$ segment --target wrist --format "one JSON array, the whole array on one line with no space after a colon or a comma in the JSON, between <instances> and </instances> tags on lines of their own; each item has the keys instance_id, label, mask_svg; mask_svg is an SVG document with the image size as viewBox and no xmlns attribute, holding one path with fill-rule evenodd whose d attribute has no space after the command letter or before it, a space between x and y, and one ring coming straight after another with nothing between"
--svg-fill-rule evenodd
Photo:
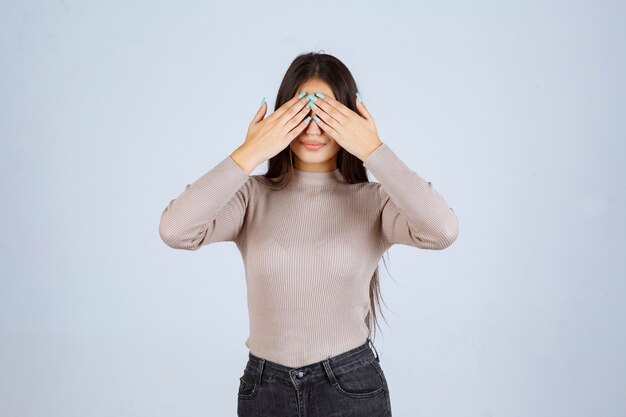
<instances>
[{"instance_id":1,"label":"wrist","mask_svg":"<svg viewBox=\"0 0 626 417\"><path fill-rule=\"evenodd\" d=\"M375 145L370 148L368 152L367 151L362 161L366 160L369 156L371 154L383 144L383 142L379 140Z\"/></svg>"},{"instance_id":2,"label":"wrist","mask_svg":"<svg viewBox=\"0 0 626 417\"><path fill-rule=\"evenodd\" d=\"M229 155L245 172L249 174L260 164L255 157L256 153L252 151L248 145L242 144Z\"/></svg>"}]
</instances>

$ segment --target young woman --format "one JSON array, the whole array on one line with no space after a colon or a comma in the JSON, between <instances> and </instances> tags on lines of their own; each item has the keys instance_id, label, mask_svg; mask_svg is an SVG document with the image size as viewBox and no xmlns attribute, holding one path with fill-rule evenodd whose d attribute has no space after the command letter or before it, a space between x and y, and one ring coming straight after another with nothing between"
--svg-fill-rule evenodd
<instances>
[{"instance_id":1,"label":"young woman","mask_svg":"<svg viewBox=\"0 0 626 417\"><path fill-rule=\"evenodd\" d=\"M393 243L438 251L451 245L458 236L457 216L431 184L411 170L378 135L373 119L363 103L349 69L339 60L329 54L311 53L298 55L287 70L279 89L274 112L267 117L265 98L250 124L243 144L190 185L161 212L160 237L171 248L195 250L214 242L235 241L245 265L249 314L248 361L239 380L237 416L241 417L322 416L391 417L391 405L388 386L370 335L377 324L375 302L379 303L378 261ZM262 175L249 175L256 167L268 159L268 171ZM370 170L379 182L369 182L366 169Z\"/></svg>"}]
</instances>

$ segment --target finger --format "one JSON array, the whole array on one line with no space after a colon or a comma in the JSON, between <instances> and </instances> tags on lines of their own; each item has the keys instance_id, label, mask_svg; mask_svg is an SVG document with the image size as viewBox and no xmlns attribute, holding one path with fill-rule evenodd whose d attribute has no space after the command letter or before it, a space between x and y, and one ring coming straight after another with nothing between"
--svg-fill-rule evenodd
<instances>
[{"instance_id":1,"label":"finger","mask_svg":"<svg viewBox=\"0 0 626 417\"><path fill-rule=\"evenodd\" d=\"M315 108L314 110L313 110L315 114L313 119L325 132L341 145L340 140L340 136L338 132L331 126L325 122L322 116L320 116L321 113L316 112Z\"/></svg>"},{"instance_id":2,"label":"finger","mask_svg":"<svg viewBox=\"0 0 626 417\"><path fill-rule=\"evenodd\" d=\"M288 133L287 137L290 143L293 139L294 139L308 126L312 119L313 118L307 117L301 121Z\"/></svg>"},{"instance_id":3,"label":"finger","mask_svg":"<svg viewBox=\"0 0 626 417\"><path fill-rule=\"evenodd\" d=\"M253 124L258 122L263 119L266 113L267 107L267 103L264 99L261 105L257 111L250 124L252 125Z\"/></svg>"},{"instance_id":4,"label":"finger","mask_svg":"<svg viewBox=\"0 0 626 417\"><path fill-rule=\"evenodd\" d=\"M300 125L300 123L304 120L306 115L308 114L310 110L308 107L304 106L298 113L287 122L285 126L287 127L288 131L290 131Z\"/></svg>"},{"instance_id":5,"label":"finger","mask_svg":"<svg viewBox=\"0 0 626 417\"><path fill-rule=\"evenodd\" d=\"M343 124L338 120L334 118L332 114L327 113L325 109L321 106L317 105L317 108L312 108L313 114L318 116L327 125L337 132L341 132ZM347 119L334 109L333 107L326 104L324 107L328 108L332 112L336 115L340 116L345 120Z\"/></svg>"},{"instance_id":6,"label":"finger","mask_svg":"<svg viewBox=\"0 0 626 417\"><path fill-rule=\"evenodd\" d=\"M314 104L318 105L318 101L321 108L322 106L326 112L330 114L336 119L341 121L342 116L346 118L350 116L353 111L339 101L325 94L323 97L316 96L317 100ZM334 109L336 113L335 113L330 109Z\"/></svg>"},{"instance_id":7,"label":"finger","mask_svg":"<svg viewBox=\"0 0 626 417\"><path fill-rule=\"evenodd\" d=\"M325 117L322 117L327 124L331 126L338 131L340 130L341 126L345 126L348 124L349 118L328 102L327 96L324 98L319 98L315 103L318 109L313 109L314 113L317 110L324 112Z\"/></svg>"},{"instance_id":8,"label":"finger","mask_svg":"<svg viewBox=\"0 0 626 417\"><path fill-rule=\"evenodd\" d=\"M293 106L299 104L300 98L299 100L298 96L294 96L289 100L287 101L275 111L272 115L273 117L277 119L281 119L287 112L291 110ZM298 107L292 114L292 115L296 113L299 109Z\"/></svg>"},{"instance_id":9,"label":"finger","mask_svg":"<svg viewBox=\"0 0 626 417\"><path fill-rule=\"evenodd\" d=\"M356 103L356 107L363 116L363 117L369 121L373 120L372 116L371 115L363 103L358 97L359 96L355 96Z\"/></svg>"},{"instance_id":10,"label":"finger","mask_svg":"<svg viewBox=\"0 0 626 417\"><path fill-rule=\"evenodd\" d=\"M296 101L284 114L279 117L279 123L283 126L289 123L292 118L301 111L306 108L306 98L304 97L299 100L296 96Z\"/></svg>"}]
</instances>

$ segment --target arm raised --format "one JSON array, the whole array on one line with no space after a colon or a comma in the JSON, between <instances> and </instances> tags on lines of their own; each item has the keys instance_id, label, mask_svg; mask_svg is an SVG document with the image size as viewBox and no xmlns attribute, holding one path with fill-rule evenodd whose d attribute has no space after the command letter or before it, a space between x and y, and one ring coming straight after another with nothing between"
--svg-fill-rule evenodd
<instances>
[{"instance_id":1,"label":"arm raised","mask_svg":"<svg viewBox=\"0 0 626 417\"><path fill-rule=\"evenodd\" d=\"M454 210L448 206L442 195L438 193L432 185L414 172L396 155L386 143L382 143L362 161L364 166L371 171L379 182L378 189L381 211L381 235L390 245L397 244L402 244L425 249L439 250L450 246L456 239L458 235L458 221Z\"/></svg>"},{"instance_id":2,"label":"arm raised","mask_svg":"<svg viewBox=\"0 0 626 417\"><path fill-rule=\"evenodd\" d=\"M191 250L196 250L206 244L223 241L235 241L239 235L250 199L252 180L247 169L240 167L230 154L214 167L191 184L187 185L184 191L176 198L170 201L162 212L159 229L160 236L164 243L173 248Z\"/></svg>"}]
</instances>

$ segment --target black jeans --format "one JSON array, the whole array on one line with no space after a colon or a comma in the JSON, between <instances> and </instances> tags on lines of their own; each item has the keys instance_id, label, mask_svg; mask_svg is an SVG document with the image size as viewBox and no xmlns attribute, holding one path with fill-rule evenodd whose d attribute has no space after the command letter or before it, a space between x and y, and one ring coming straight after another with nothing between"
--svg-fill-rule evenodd
<instances>
[{"instance_id":1,"label":"black jeans","mask_svg":"<svg viewBox=\"0 0 626 417\"><path fill-rule=\"evenodd\" d=\"M391 403L386 379L380 364L378 353L374 354L369 345L376 351L369 337L361 346L322 361L297 368L291 368L256 356L249 352L249 358L239 383L237 417L391 417Z\"/></svg>"}]
</instances>

